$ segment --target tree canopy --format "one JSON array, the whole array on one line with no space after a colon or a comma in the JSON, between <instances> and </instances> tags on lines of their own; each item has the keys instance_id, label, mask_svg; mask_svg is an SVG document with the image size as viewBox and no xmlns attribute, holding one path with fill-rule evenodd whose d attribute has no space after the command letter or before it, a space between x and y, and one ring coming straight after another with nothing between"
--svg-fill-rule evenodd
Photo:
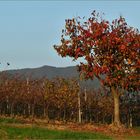
<instances>
[{"instance_id":1,"label":"tree canopy","mask_svg":"<svg viewBox=\"0 0 140 140\"><path fill-rule=\"evenodd\" d=\"M139 90L139 86L140 82L139 80L140 76L139 77L140 63L140 35L138 29L128 26L126 20L121 16L117 19L116 19L111 22L102 18L99 13L96 13L96 11L93 11L90 18L84 19L79 17L71 19L67 19L66 21L65 27L62 31L61 45L55 45L54 47L60 56L64 57L68 56L76 60L80 57L83 57L86 61L86 63L81 62L79 65L79 72L83 75L85 79L93 79L95 75L104 85L111 86L120 87L124 89L131 90Z\"/></svg>"}]
</instances>

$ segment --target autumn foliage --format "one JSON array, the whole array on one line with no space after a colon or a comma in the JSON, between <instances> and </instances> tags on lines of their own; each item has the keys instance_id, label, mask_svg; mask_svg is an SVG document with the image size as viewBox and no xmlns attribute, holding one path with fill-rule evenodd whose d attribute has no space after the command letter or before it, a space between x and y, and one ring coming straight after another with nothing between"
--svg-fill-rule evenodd
<instances>
[{"instance_id":1,"label":"autumn foliage","mask_svg":"<svg viewBox=\"0 0 140 140\"><path fill-rule=\"evenodd\" d=\"M93 11L92 16L84 22L84 21L79 19L81 18L71 19L66 20L65 30L62 31L62 37L60 46L55 46L55 48L59 54L63 57L70 56L75 60L79 58L79 57L83 57L86 61L86 63L81 63L79 66L79 71L84 74L85 78L89 78L93 79L95 76L102 80L102 83L109 86L113 85L125 88L125 89L129 89L133 87L136 90L138 90L138 85L140 84L138 80L139 78L138 71L140 67L140 35L138 30L128 26L123 16L118 19L112 21L112 23L99 17L99 13ZM100 76L105 74L106 76L103 78Z\"/></svg>"},{"instance_id":2,"label":"autumn foliage","mask_svg":"<svg viewBox=\"0 0 140 140\"><path fill-rule=\"evenodd\" d=\"M123 91L129 91L133 92L136 91L138 92L140 88L140 74L139 76L140 68L140 35L138 30L132 27L128 26L126 21L122 16L110 22L102 18L98 12L97 14L94 10L90 18L86 19L82 19L79 17L71 19L66 20L65 28L62 32L62 37L60 46L55 45L54 47L60 56L64 57L68 56L73 58L73 60L77 60L78 58L82 57L85 62L81 62L79 66L79 70L81 75L86 79L92 79L96 76L104 86L111 88L111 91L114 97L115 119L116 123L119 125L120 120L119 119L119 104L119 96L125 92Z\"/></svg>"},{"instance_id":3,"label":"autumn foliage","mask_svg":"<svg viewBox=\"0 0 140 140\"><path fill-rule=\"evenodd\" d=\"M10 79L2 74L0 76L1 81L0 82L0 116L8 116L15 117L17 116L30 119L35 118L43 118L49 122L57 121L68 122L78 122L78 93L80 90L81 111L82 123L89 123L106 124L110 124L113 120L113 109L112 102L113 104L113 99L109 90L101 89L97 90L91 89L84 90L78 86L78 81L75 79L71 79L55 78L51 80L45 78L36 80L30 79L24 79L20 77L14 77ZM128 92L126 95L121 96L120 106L121 114L121 121L128 126L129 126L131 118L133 121L134 126L140 125L140 94L132 94Z\"/></svg>"}]
</instances>

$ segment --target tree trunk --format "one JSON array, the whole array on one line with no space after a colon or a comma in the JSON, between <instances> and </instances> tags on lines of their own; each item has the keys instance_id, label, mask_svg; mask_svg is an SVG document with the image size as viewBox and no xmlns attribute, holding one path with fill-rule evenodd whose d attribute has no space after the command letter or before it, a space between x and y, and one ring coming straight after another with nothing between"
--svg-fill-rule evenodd
<instances>
[{"instance_id":1,"label":"tree trunk","mask_svg":"<svg viewBox=\"0 0 140 140\"><path fill-rule=\"evenodd\" d=\"M111 115L111 123L115 122L114 121L113 115Z\"/></svg>"},{"instance_id":2,"label":"tree trunk","mask_svg":"<svg viewBox=\"0 0 140 140\"><path fill-rule=\"evenodd\" d=\"M63 122L66 122L66 107L64 107L63 118Z\"/></svg>"},{"instance_id":3,"label":"tree trunk","mask_svg":"<svg viewBox=\"0 0 140 140\"><path fill-rule=\"evenodd\" d=\"M48 106L47 104L46 106L44 102L44 117L49 123L49 117L48 110Z\"/></svg>"},{"instance_id":4,"label":"tree trunk","mask_svg":"<svg viewBox=\"0 0 140 140\"><path fill-rule=\"evenodd\" d=\"M80 96L80 92L78 92L78 121L80 124L82 119L81 116L81 103Z\"/></svg>"},{"instance_id":5,"label":"tree trunk","mask_svg":"<svg viewBox=\"0 0 140 140\"><path fill-rule=\"evenodd\" d=\"M87 115L87 92L85 87L84 94L85 106L85 114L84 112L85 122L89 121L88 120Z\"/></svg>"},{"instance_id":6,"label":"tree trunk","mask_svg":"<svg viewBox=\"0 0 140 140\"><path fill-rule=\"evenodd\" d=\"M23 111L23 116L26 116L26 105L24 103L23 108L24 106Z\"/></svg>"},{"instance_id":7,"label":"tree trunk","mask_svg":"<svg viewBox=\"0 0 140 140\"><path fill-rule=\"evenodd\" d=\"M111 87L112 95L113 93L114 103L114 123L116 126L120 126L120 117L119 104L119 95L114 87Z\"/></svg>"},{"instance_id":8,"label":"tree trunk","mask_svg":"<svg viewBox=\"0 0 140 140\"><path fill-rule=\"evenodd\" d=\"M46 118L47 110L46 109L46 105L45 100L43 106L44 110L43 108L43 114L44 118Z\"/></svg>"},{"instance_id":9,"label":"tree trunk","mask_svg":"<svg viewBox=\"0 0 140 140\"><path fill-rule=\"evenodd\" d=\"M10 116L13 117L14 115L13 111L14 107L14 103L11 104Z\"/></svg>"},{"instance_id":10,"label":"tree trunk","mask_svg":"<svg viewBox=\"0 0 140 140\"><path fill-rule=\"evenodd\" d=\"M7 95L6 98L6 113L9 114L9 99Z\"/></svg>"},{"instance_id":11,"label":"tree trunk","mask_svg":"<svg viewBox=\"0 0 140 140\"><path fill-rule=\"evenodd\" d=\"M132 129L133 126L132 119L132 113L130 113L129 118L129 125Z\"/></svg>"},{"instance_id":12,"label":"tree trunk","mask_svg":"<svg viewBox=\"0 0 140 140\"><path fill-rule=\"evenodd\" d=\"M36 105L32 104L32 118L34 118L34 110L35 106Z\"/></svg>"},{"instance_id":13,"label":"tree trunk","mask_svg":"<svg viewBox=\"0 0 140 140\"><path fill-rule=\"evenodd\" d=\"M28 114L30 117L31 113L31 107L29 103L28 105Z\"/></svg>"}]
</instances>

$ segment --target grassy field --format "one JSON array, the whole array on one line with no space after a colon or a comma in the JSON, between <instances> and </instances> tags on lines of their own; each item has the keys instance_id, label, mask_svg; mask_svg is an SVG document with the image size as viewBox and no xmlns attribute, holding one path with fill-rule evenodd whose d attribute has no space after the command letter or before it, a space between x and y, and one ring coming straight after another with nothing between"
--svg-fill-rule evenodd
<instances>
[{"instance_id":1,"label":"grassy field","mask_svg":"<svg viewBox=\"0 0 140 140\"><path fill-rule=\"evenodd\" d=\"M6 126L2 125L0 129L0 139L110 139L110 137L97 133L79 132L70 131L64 130L66 131L58 130L50 130L46 128L34 127L20 127L10 126Z\"/></svg>"},{"instance_id":2,"label":"grassy field","mask_svg":"<svg viewBox=\"0 0 140 140\"><path fill-rule=\"evenodd\" d=\"M79 132L64 130L53 130L46 128L42 128L41 126L35 125L29 125L29 126L22 124L19 123L21 122L14 119L2 119L1 117L0 122L0 139L34 139L112 139L108 136L106 136L104 135L99 133L85 132Z\"/></svg>"},{"instance_id":3,"label":"grassy field","mask_svg":"<svg viewBox=\"0 0 140 140\"><path fill-rule=\"evenodd\" d=\"M129 133L122 136L119 136L107 134L105 135L104 133L100 132L96 132L94 131L92 132L88 130L86 132L81 130L82 131L76 131L73 129L68 130L66 129L61 130L53 128L51 128L45 125L39 124L25 123L24 120L21 120L9 118L0 118L0 140L3 139L3 140L10 139L49 139L101 139L99 140L106 139L125 140L140 140L140 127L134 128L134 129L136 133L132 135L129 134ZM109 135L111 136L108 136Z\"/></svg>"}]
</instances>

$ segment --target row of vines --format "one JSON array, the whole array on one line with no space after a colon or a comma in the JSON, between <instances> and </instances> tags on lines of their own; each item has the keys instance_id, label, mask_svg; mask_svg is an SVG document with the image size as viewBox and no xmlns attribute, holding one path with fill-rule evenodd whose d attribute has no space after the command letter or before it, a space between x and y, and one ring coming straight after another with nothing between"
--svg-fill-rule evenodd
<instances>
[{"instance_id":1,"label":"row of vines","mask_svg":"<svg viewBox=\"0 0 140 140\"><path fill-rule=\"evenodd\" d=\"M86 123L90 122L103 124L107 123L108 124L112 122L114 117L113 114L113 97L111 96L110 89L100 89L96 90L92 89L89 90L85 88L81 88L78 83L77 79L71 79L55 78L51 80L44 78L45 79L33 80L28 79L24 80L16 77L9 79L4 76L0 76L0 115L9 116L22 116L26 118L28 117L39 118L43 118L49 121L52 120L56 120L66 122L70 121L75 122L79 122L79 110L80 112L81 122ZM128 93L120 96L120 108L121 122L127 126L140 125L140 93Z\"/></svg>"}]
</instances>

